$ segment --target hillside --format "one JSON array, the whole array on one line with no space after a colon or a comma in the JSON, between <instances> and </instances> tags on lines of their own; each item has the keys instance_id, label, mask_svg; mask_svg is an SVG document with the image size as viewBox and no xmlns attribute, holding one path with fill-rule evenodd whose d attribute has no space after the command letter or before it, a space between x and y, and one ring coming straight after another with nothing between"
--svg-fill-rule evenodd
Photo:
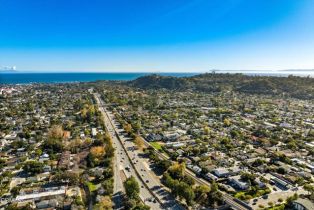
<instances>
[{"instance_id":1,"label":"hillside","mask_svg":"<svg viewBox=\"0 0 314 210\"><path fill-rule=\"evenodd\" d=\"M226 90L238 91L239 92L253 94L284 95L302 99L314 99L314 78L298 77L295 76L283 77L249 76L241 74L217 74L207 73L189 77L179 78L175 77L155 75L144 76L129 82L127 84L133 87L144 89L159 89L163 88L171 90L191 90L205 92L218 92Z\"/></svg>"}]
</instances>

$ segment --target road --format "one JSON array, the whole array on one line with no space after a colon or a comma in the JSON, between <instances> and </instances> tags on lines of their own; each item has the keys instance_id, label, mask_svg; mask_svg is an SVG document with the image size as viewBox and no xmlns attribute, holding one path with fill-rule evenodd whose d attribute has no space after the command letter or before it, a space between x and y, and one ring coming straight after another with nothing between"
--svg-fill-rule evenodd
<instances>
[{"instance_id":1,"label":"road","mask_svg":"<svg viewBox=\"0 0 314 210\"><path fill-rule=\"evenodd\" d=\"M122 150L122 146L120 144L113 140L113 145L115 149L114 162L114 190L113 197L112 199L115 205L115 209L122 209L123 207L122 202L124 189L123 184L124 179L125 178L121 177L121 170L123 170L123 166L121 165L125 165L128 164L127 159L127 157L124 161L118 153ZM117 138L114 136L111 135L113 134L110 134L112 139ZM115 164L122 161L125 164ZM110 125L106 125L107 129L108 127Z\"/></svg>"},{"instance_id":2,"label":"road","mask_svg":"<svg viewBox=\"0 0 314 210\"><path fill-rule=\"evenodd\" d=\"M184 209L167 190L166 191L160 181L160 178L156 176L150 167L150 163L148 159L144 157L140 150L135 149L135 144L129 138L124 135L125 132L114 119L113 113L107 112L111 121L114 125L115 129L119 135L121 140L123 144L137 171L145 182L148 187L162 204L165 209L180 210Z\"/></svg>"},{"instance_id":3,"label":"road","mask_svg":"<svg viewBox=\"0 0 314 210\"><path fill-rule=\"evenodd\" d=\"M141 156L138 150L134 149L135 147L134 143L127 138L123 135L124 131L115 120L113 114L104 108L104 103L96 96L97 101L106 116L105 119L105 124L111 124L107 126L118 134L121 140L123 145L132 161L135 167L134 168L142 177L145 181L147 186L162 203L164 208L169 209L179 210L184 209L172 196L168 191L163 188L158 177L154 176L149 167L150 164L149 161ZM240 203L230 195L223 193L223 197L226 203L230 205L233 209L238 210L246 210L253 209L250 206ZM202 184L210 186L210 183L205 180L198 177L190 170L186 169L186 173L192 177L198 184ZM163 159L170 159L167 157L163 154L155 150L159 157ZM122 151L116 155L118 157L124 154ZM148 147L150 144L144 140L144 142ZM115 139L119 142L117 138Z\"/></svg>"},{"instance_id":4,"label":"road","mask_svg":"<svg viewBox=\"0 0 314 210\"><path fill-rule=\"evenodd\" d=\"M99 106L99 108L103 115L105 125L111 137L113 142L113 146L115 147L115 153L114 176L114 191L113 195L114 209L119 209L123 208L122 203L122 195L124 190L123 183L123 178L121 175L121 170L124 171L126 178L131 176L135 177L140 186L140 193L139 195L142 201L147 205L151 207L151 209L165 209L159 202L154 199L154 195L151 193L142 180L137 174L135 170L136 170L131 163L128 156L119 140L116 135L114 124L110 120L107 115L106 110L103 103L98 94L95 94L95 98Z\"/></svg>"}]
</instances>

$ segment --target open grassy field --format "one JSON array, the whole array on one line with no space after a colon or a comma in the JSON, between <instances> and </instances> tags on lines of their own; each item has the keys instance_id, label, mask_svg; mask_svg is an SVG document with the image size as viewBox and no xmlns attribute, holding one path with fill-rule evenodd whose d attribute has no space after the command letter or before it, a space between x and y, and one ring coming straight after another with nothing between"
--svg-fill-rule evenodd
<instances>
[{"instance_id":1,"label":"open grassy field","mask_svg":"<svg viewBox=\"0 0 314 210\"><path fill-rule=\"evenodd\" d=\"M91 182L86 182L86 184L88 187L90 191L91 192L92 192L98 189L98 186L94 184Z\"/></svg>"},{"instance_id":2,"label":"open grassy field","mask_svg":"<svg viewBox=\"0 0 314 210\"><path fill-rule=\"evenodd\" d=\"M163 150L161 146L158 142L150 142L151 146L160 151L162 151Z\"/></svg>"}]
</instances>

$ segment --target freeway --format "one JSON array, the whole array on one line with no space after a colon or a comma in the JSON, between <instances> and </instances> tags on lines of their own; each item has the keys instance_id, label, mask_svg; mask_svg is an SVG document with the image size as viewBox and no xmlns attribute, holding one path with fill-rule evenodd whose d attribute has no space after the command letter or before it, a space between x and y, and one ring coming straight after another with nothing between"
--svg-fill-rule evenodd
<instances>
[{"instance_id":1,"label":"freeway","mask_svg":"<svg viewBox=\"0 0 314 210\"><path fill-rule=\"evenodd\" d=\"M140 176L141 180L144 180L146 187L148 187L156 198L163 204L163 208L170 209L179 210L184 209L170 194L167 190L165 190L160 182L159 178L154 176L153 172L150 171L149 167L149 161L141 156L138 150L134 149L135 147L134 143L127 138L123 135L124 131L115 120L113 114L104 108L104 103L98 98L97 100L103 110L104 110L107 120L110 121L111 126L106 127L111 127L112 131L113 129L119 137L124 148L127 152L133 164L134 168ZM251 210L252 208L244 203L223 192L223 197L226 203L231 206L232 209L239 210ZM188 169L186 169L186 173L194 179L197 184L210 186L209 182L203 179L196 176L196 174ZM170 159L166 155L161 153L155 149L154 149L158 156L162 159ZM144 138L143 140L146 146L151 147L151 146Z\"/></svg>"},{"instance_id":2,"label":"freeway","mask_svg":"<svg viewBox=\"0 0 314 210\"><path fill-rule=\"evenodd\" d=\"M114 119L113 113L107 112L109 117L113 123L116 130L119 135L124 147L125 147L128 154L132 161L135 168L138 172L148 187L153 193L156 198L163 204L163 208L167 209L176 210L180 210L184 209L167 190L166 191L160 181L160 178L155 175L151 170L149 160L143 156L139 150L135 149L135 144L129 138L124 136L124 131Z\"/></svg>"},{"instance_id":3,"label":"freeway","mask_svg":"<svg viewBox=\"0 0 314 210\"><path fill-rule=\"evenodd\" d=\"M122 197L124 189L123 184L123 178L121 175L121 171L124 171L126 178L131 176L135 177L140 186L140 197L143 202L147 205L151 207L151 209L164 209L159 202L153 199L153 195L143 182L141 178L137 175L136 170L131 163L128 156L118 138L117 138L115 130L107 114L99 95L95 94L95 99L99 105L99 109L102 113L104 118L104 122L107 129L112 139L115 149L114 180L114 191L113 195L114 209L123 209L122 202Z\"/></svg>"}]
</instances>

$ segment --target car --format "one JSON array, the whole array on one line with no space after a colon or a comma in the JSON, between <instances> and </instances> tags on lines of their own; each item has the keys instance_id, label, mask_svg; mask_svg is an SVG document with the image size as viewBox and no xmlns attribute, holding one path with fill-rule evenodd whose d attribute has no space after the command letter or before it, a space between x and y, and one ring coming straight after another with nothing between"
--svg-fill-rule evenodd
<instances>
[{"instance_id":1,"label":"car","mask_svg":"<svg viewBox=\"0 0 314 210\"><path fill-rule=\"evenodd\" d=\"M268 195L266 194L262 196L263 199L267 199L268 197Z\"/></svg>"},{"instance_id":2,"label":"car","mask_svg":"<svg viewBox=\"0 0 314 210\"><path fill-rule=\"evenodd\" d=\"M258 200L256 197L253 201L253 202L257 202Z\"/></svg>"},{"instance_id":3,"label":"car","mask_svg":"<svg viewBox=\"0 0 314 210\"><path fill-rule=\"evenodd\" d=\"M152 202L156 201L155 200L152 196L151 198L148 198L147 201Z\"/></svg>"},{"instance_id":4,"label":"car","mask_svg":"<svg viewBox=\"0 0 314 210\"><path fill-rule=\"evenodd\" d=\"M251 205L256 205L256 202L255 202Z\"/></svg>"},{"instance_id":5,"label":"car","mask_svg":"<svg viewBox=\"0 0 314 210\"><path fill-rule=\"evenodd\" d=\"M149 183L149 180L146 180L146 183Z\"/></svg>"}]
</instances>

